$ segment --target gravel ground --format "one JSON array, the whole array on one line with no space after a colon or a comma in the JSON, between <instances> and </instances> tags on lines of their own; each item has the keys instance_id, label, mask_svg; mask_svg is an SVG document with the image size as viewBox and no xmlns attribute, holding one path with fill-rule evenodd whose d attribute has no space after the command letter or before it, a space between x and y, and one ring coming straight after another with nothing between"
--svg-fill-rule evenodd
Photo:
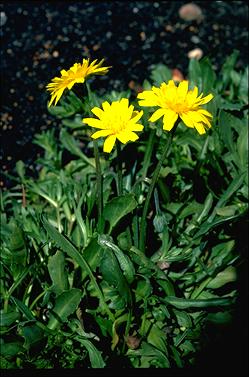
<instances>
[{"instance_id":1,"label":"gravel ground","mask_svg":"<svg viewBox=\"0 0 249 377\"><path fill-rule=\"evenodd\" d=\"M46 106L49 96L45 89L46 84L63 68L65 69L87 57L100 59L105 58L107 64L113 66L107 76L99 77L95 82L96 88L115 89L119 90L141 84L148 75L152 64L163 62L173 69L178 68L185 74L188 64L188 52L197 47L202 49L205 56L210 56L215 69L219 70L225 59L236 48L241 52L237 67L242 68L248 61L248 4L243 1L196 1L203 14L198 20L186 21L179 16L179 9L187 1L131 1L127 2L115 1L65 2L7 1L1 5L1 38L2 42L1 63L2 101L1 126L2 139L0 156L3 171L11 173L17 160L22 159L29 165L36 159L37 149L32 143L33 134L56 124L54 118L48 114ZM11 182L2 175L0 186L9 187Z\"/></svg>"},{"instance_id":2,"label":"gravel ground","mask_svg":"<svg viewBox=\"0 0 249 377\"><path fill-rule=\"evenodd\" d=\"M185 75L188 64L188 52L198 47L203 50L204 55L210 57L215 69L219 70L225 59L235 49L241 50L237 66L241 70L248 62L248 6L246 1L194 1L202 9L202 17L192 21L183 20L179 15L179 8L188 1L131 1L127 2L115 1L65 2L7 1L0 6L1 14L1 98L2 102L1 123L1 144L0 159L2 163L2 172L12 173L16 162L21 159L31 168L40 148L32 144L33 134L57 125L56 119L47 113L47 101L49 96L45 89L46 84L63 68L67 69L76 62L80 62L84 58L99 59L106 58L106 64L113 67L106 76L100 76L93 82L97 89L101 88L121 90L136 85L140 85L148 75L152 65L161 62L166 64L172 69L177 68ZM225 334L220 341L215 342L210 354L208 364L212 361L218 365L222 354L223 365L237 365L239 376L248 346L244 340L237 348L246 320L240 310L236 319L237 328L233 327L229 334ZM0 185L6 190L13 183L1 173ZM200 359L201 364L208 368L205 349ZM228 373L220 375L233 375Z\"/></svg>"}]
</instances>

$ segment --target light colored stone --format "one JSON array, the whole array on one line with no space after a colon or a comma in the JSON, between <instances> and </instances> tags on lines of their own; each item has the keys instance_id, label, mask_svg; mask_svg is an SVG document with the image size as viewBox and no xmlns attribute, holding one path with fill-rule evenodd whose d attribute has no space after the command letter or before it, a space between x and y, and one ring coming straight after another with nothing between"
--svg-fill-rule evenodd
<instances>
[{"instance_id":1,"label":"light colored stone","mask_svg":"<svg viewBox=\"0 0 249 377\"><path fill-rule=\"evenodd\" d=\"M203 55L203 51L199 48L196 48L188 52L188 58L191 59L195 59L199 60L201 59Z\"/></svg>"},{"instance_id":2,"label":"light colored stone","mask_svg":"<svg viewBox=\"0 0 249 377\"><path fill-rule=\"evenodd\" d=\"M191 21L195 20L198 21L202 21L203 17L202 11L200 7L197 5L193 3L187 3L180 7L179 11L178 11L180 18L181 18L186 21Z\"/></svg>"},{"instance_id":3,"label":"light colored stone","mask_svg":"<svg viewBox=\"0 0 249 377\"><path fill-rule=\"evenodd\" d=\"M0 22L1 28L7 21L7 17L5 13L6 12L1 11L0 14Z\"/></svg>"}]
</instances>

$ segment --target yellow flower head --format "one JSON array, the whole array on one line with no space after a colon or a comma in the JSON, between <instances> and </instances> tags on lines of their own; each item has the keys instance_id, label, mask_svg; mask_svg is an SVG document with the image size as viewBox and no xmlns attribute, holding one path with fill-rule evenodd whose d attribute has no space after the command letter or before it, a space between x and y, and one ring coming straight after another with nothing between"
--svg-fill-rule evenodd
<instances>
[{"instance_id":1,"label":"yellow flower head","mask_svg":"<svg viewBox=\"0 0 249 377\"><path fill-rule=\"evenodd\" d=\"M158 106L159 108L152 115L149 120L154 122L163 116L163 129L169 131L172 129L179 116L188 128L196 128L199 134L204 134L206 131L204 126L211 127L210 121L212 116L208 111L200 107L200 105L207 104L213 97L212 93L204 97L203 94L198 96L198 88L196 87L192 90L188 90L188 81L181 81L177 87L172 79L166 84L164 81L159 88L153 86L152 89L138 94L139 104L141 106Z\"/></svg>"},{"instance_id":2,"label":"yellow flower head","mask_svg":"<svg viewBox=\"0 0 249 377\"><path fill-rule=\"evenodd\" d=\"M60 71L61 77L56 77L52 79L52 81L46 87L49 92L51 92L51 99L48 106L50 107L54 100L56 105L63 93L65 89L71 90L75 83L83 83L88 75L94 74L103 75L107 73L110 67L101 67L105 59L102 59L98 64L96 59L89 66L89 59L83 59L82 64L76 62L68 71L64 70L64 69Z\"/></svg>"},{"instance_id":3,"label":"yellow flower head","mask_svg":"<svg viewBox=\"0 0 249 377\"><path fill-rule=\"evenodd\" d=\"M129 100L123 97L120 101L115 101L110 104L106 101L102 103L103 111L101 108L95 107L91 110L94 115L100 119L92 118L84 118L82 123L85 123L92 127L101 129L90 136L94 139L101 137L107 137L104 143L103 148L104 152L111 153L117 138L121 143L125 144L130 141L135 141L140 137L134 132L143 130L143 125L136 123L143 116L143 111L134 111L134 106L132 105L129 106Z\"/></svg>"}]
</instances>

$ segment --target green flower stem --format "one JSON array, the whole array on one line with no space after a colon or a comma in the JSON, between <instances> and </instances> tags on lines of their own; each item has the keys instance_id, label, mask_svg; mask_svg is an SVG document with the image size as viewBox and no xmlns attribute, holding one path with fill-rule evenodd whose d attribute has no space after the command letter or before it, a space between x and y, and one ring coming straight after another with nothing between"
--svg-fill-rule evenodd
<instances>
[{"instance_id":1,"label":"green flower stem","mask_svg":"<svg viewBox=\"0 0 249 377\"><path fill-rule=\"evenodd\" d=\"M128 316L126 324L124 337L126 338L127 336L128 338L129 332L131 325L132 314L131 309L130 309L128 313ZM122 349L122 353L126 352L125 351L125 349L126 345L124 341Z\"/></svg>"},{"instance_id":2,"label":"green flower stem","mask_svg":"<svg viewBox=\"0 0 249 377\"><path fill-rule=\"evenodd\" d=\"M117 142L117 165L118 183L118 188L117 186L118 196L119 196L123 194L123 186L122 169L121 153L121 149L120 144L121 143Z\"/></svg>"},{"instance_id":3,"label":"green flower stem","mask_svg":"<svg viewBox=\"0 0 249 377\"><path fill-rule=\"evenodd\" d=\"M174 132L176 128L176 124L175 126L170 133L165 145L162 155L160 159L157 164L156 168L154 172L151 180L151 184L148 191L143 210L140 229L140 242L139 247L141 251L145 251L146 233L146 224L147 226L146 220L151 198L153 191L158 179L161 168L167 154L173 138Z\"/></svg>"},{"instance_id":4,"label":"green flower stem","mask_svg":"<svg viewBox=\"0 0 249 377\"><path fill-rule=\"evenodd\" d=\"M154 145L155 139L156 130L155 129L151 129L148 141L147 146L145 153L142 170L142 176L144 179L147 175L147 171L148 171L151 160L152 153Z\"/></svg>"},{"instance_id":5,"label":"green flower stem","mask_svg":"<svg viewBox=\"0 0 249 377\"><path fill-rule=\"evenodd\" d=\"M95 159L96 174L97 184L97 196L98 216L98 223L100 223L102 215L103 203L103 188L102 177L100 161L99 154L98 145L96 140L93 140L94 151Z\"/></svg>"},{"instance_id":6,"label":"green flower stem","mask_svg":"<svg viewBox=\"0 0 249 377\"><path fill-rule=\"evenodd\" d=\"M34 310L33 309L36 304L47 292L46 290L42 292L41 292L35 299L32 303L29 308L30 310Z\"/></svg>"}]
</instances>

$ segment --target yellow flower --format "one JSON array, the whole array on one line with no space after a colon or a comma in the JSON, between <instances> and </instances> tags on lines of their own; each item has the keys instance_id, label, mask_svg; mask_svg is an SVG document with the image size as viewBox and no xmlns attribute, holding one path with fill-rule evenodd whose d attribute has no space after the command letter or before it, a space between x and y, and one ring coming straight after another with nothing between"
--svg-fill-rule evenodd
<instances>
[{"instance_id":1,"label":"yellow flower","mask_svg":"<svg viewBox=\"0 0 249 377\"><path fill-rule=\"evenodd\" d=\"M199 134L203 134L206 132L205 127L211 127L210 121L212 116L208 111L200 107L200 105L207 104L213 97L212 93L204 97L203 94L198 96L198 88L196 87L192 90L188 90L188 81L180 81L178 88L175 84L173 80L170 80L167 85L164 81L159 88L152 86L152 90L144 91L138 94L139 104L141 106L158 106L159 108L152 115L149 120L153 123L163 116L163 129L169 131L172 129L179 116L188 128L196 128Z\"/></svg>"},{"instance_id":2,"label":"yellow flower","mask_svg":"<svg viewBox=\"0 0 249 377\"><path fill-rule=\"evenodd\" d=\"M91 110L93 114L97 116L100 119L92 118L84 118L82 123L85 123L92 127L101 129L90 136L94 139L101 137L107 137L104 143L103 148L104 152L111 153L117 138L121 143L125 144L130 141L135 141L140 137L134 132L143 130L143 125L136 123L143 116L143 111L134 111L134 106L132 105L129 106L129 100L123 97L120 101L115 101L110 104L106 101L102 103L103 111L101 108L95 107Z\"/></svg>"},{"instance_id":3,"label":"yellow flower","mask_svg":"<svg viewBox=\"0 0 249 377\"><path fill-rule=\"evenodd\" d=\"M52 81L46 87L52 96L48 106L50 107L54 100L56 105L63 93L65 89L71 90L75 83L83 83L88 75L94 74L103 75L107 73L110 67L101 67L105 59L102 59L98 64L96 59L89 66L89 59L83 59L82 64L76 62L68 71L64 70L64 69L60 71L61 77L56 77L52 79Z\"/></svg>"}]
</instances>

